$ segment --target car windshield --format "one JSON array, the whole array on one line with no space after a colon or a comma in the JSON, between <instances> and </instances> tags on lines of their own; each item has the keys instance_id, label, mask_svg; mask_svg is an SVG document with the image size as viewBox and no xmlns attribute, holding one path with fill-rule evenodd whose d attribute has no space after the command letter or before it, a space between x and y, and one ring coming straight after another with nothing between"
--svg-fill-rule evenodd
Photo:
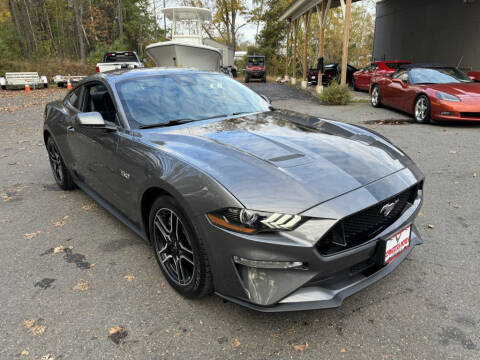
<instances>
[{"instance_id":1,"label":"car windshield","mask_svg":"<svg viewBox=\"0 0 480 360\"><path fill-rule=\"evenodd\" d=\"M196 121L215 117L235 115L241 113L248 113L269 111L270 104L250 89L225 75L212 73L194 73L169 74L129 79L119 82L116 86L121 102L125 110L131 128L138 128L165 124L182 121Z\"/></svg>"},{"instance_id":2,"label":"car windshield","mask_svg":"<svg viewBox=\"0 0 480 360\"><path fill-rule=\"evenodd\" d=\"M248 66L263 66L264 64L264 58L256 57L252 58L248 58L247 60Z\"/></svg>"},{"instance_id":3,"label":"car windshield","mask_svg":"<svg viewBox=\"0 0 480 360\"><path fill-rule=\"evenodd\" d=\"M409 77L412 84L436 84L459 83L469 83L473 81L466 74L459 70L455 68L449 68L415 68L410 71Z\"/></svg>"}]
</instances>

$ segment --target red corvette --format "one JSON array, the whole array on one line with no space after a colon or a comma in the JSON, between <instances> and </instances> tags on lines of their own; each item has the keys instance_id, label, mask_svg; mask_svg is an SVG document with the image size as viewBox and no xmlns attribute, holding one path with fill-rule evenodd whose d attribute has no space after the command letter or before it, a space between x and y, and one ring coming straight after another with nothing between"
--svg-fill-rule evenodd
<instances>
[{"instance_id":1,"label":"red corvette","mask_svg":"<svg viewBox=\"0 0 480 360\"><path fill-rule=\"evenodd\" d=\"M354 79L354 83L355 89L368 91L370 87L371 78L374 76L378 76L391 74L395 72L401 65L406 64L412 63L408 61L396 61L379 61L373 62L367 67L358 71L353 74Z\"/></svg>"},{"instance_id":2,"label":"red corvette","mask_svg":"<svg viewBox=\"0 0 480 360\"><path fill-rule=\"evenodd\" d=\"M383 105L401 110L414 115L416 121L420 123L427 123L431 120L449 120L480 121L480 83L473 82L470 77L463 72L453 67L442 66L420 65L410 64L412 65L403 65L393 74L389 76L378 76L373 78L370 89L371 103L375 108Z\"/></svg>"}]
</instances>

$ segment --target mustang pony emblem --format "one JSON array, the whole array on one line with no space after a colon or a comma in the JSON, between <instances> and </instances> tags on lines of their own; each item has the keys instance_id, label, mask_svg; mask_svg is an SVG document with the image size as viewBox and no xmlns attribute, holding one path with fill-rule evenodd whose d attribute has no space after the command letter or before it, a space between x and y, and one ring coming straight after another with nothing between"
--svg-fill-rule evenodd
<instances>
[{"instance_id":1,"label":"mustang pony emblem","mask_svg":"<svg viewBox=\"0 0 480 360\"><path fill-rule=\"evenodd\" d=\"M382 214L386 217L391 213L395 206L399 201L399 199L397 199L397 200L391 203L388 203L383 206L380 211L380 214Z\"/></svg>"}]
</instances>

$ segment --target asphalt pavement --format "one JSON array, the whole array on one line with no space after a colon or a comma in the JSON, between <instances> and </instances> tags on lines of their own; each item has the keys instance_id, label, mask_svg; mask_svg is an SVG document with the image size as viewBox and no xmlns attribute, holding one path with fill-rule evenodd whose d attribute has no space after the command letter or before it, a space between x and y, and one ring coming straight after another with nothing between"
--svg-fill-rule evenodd
<instances>
[{"instance_id":1,"label":"asphalt pavement","mask_svg":"<svg viewBox=\"0 0 480 360\"><path fill-rule=\"evenodd\" d=\"M411 156L426 175L424 208L416 223L426 243L414 250L407 260L387 278L348 298L340 308L326 310L269 314L255 312L212 296L196 301L183 299L168 286L155 260L152 250L140 239L79 190L64 193L54 184L41 134L44 105L47 101L64 97L65 89L35 90L28 94L21 91L0 91L0 359L260 359L480 359L480 238L480 171L479 148L480 125L461 125L455 124L417 125L404 114L384 109L374 109L366 102L337 107L320 105L312 94L284 85L251 83L253 89L272 98L274 106L358 124L374 129L387 137Z\"/></svg>"}]
</instances>

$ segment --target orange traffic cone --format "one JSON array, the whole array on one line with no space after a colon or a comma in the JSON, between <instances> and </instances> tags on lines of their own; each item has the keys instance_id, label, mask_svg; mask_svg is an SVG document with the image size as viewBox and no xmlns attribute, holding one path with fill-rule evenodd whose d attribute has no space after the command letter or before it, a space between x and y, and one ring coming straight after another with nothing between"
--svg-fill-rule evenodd
<instances>
[{"instance_id":1,"label":"orange traffic cone","mask_svg":"<svg viewBox=\"0 0 480 360\"><path fill-rule=\"evenodd\" d=\"M68 77L67 82L67 90L71 91L70 90L72 89L71 80L70 82L70 77Z\"/></svg>"},{"instance_id":2,"label":"orange traffic cone","mask_svg":"<svg viewBox=\"0 0 480 360\"><path fill-rule=\"evenodd\" d=\"M30 92L31 90L29 85L26 79L25 80L25 92Z\"/></svg>"}]
</instances>

